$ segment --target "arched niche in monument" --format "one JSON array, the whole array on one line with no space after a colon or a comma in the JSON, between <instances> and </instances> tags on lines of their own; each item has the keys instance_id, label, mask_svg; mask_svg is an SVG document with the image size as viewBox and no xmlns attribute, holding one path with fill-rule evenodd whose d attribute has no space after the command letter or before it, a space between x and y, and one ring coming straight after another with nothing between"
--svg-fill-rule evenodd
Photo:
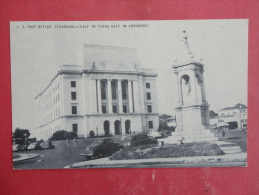
<instances>
[{"instance_id":1,"label":"arched niche in monument","mask_svg":"<svg viewBox=\"0 0 259 195\"><path fill-rule=\"evenodd\" d=\"M181 91L181 95L182 99L181 100L182 104L185 104L189 102L191 98L191 90L190 77L186 74L182 76L180 80L180 82L181 88L180 86Z\"/></svg>"}]
</instances>

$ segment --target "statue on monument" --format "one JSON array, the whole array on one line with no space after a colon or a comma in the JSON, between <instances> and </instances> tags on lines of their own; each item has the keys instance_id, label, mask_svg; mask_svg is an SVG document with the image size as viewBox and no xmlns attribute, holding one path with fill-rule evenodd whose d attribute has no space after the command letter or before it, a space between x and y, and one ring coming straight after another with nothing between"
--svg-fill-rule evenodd
<instances>
[{"instance_id":1,"label":"statue on monument","mask_svg":"<svg viewBox=\"0 0 259 195\"><path fill-rule=\"evenodd\" d=\"M183 37L182 41L184 41L184 50L188 53L186 54L191 54L190 47L188 41L188 36L186 32L186 30L184 30L183 33Z\"/></svg>"}]
</instances>

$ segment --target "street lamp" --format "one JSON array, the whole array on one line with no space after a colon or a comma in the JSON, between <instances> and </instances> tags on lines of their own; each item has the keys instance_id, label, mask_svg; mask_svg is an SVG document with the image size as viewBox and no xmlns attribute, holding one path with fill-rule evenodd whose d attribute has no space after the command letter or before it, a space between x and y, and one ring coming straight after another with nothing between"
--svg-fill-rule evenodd
<instances>
[{"instance_id":1,"label":"street lamp","mask_svg":"<svg viewBox=\"0 0 259 195\"><path fill-rule=\"evenodd\" d=\"M25 138L25 149L26 147L26 140L27 134L26 133L24 134Z\"/></svg>"}]
</instances>

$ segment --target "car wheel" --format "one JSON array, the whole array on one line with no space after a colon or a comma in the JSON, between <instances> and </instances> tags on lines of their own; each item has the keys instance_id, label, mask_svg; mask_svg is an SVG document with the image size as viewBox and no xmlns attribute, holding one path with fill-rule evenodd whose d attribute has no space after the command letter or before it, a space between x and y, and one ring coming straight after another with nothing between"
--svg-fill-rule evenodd
<instances>
[{"instance_id":1,"label":"car wheel","mask_svg":"<svg viewBox=\"0 0 259 195\"><path fill-rule=\"evenodd\" d=\"M90 156L85 156L86 160L91 160L92 157Z\"/></svg>"}]
</instances>

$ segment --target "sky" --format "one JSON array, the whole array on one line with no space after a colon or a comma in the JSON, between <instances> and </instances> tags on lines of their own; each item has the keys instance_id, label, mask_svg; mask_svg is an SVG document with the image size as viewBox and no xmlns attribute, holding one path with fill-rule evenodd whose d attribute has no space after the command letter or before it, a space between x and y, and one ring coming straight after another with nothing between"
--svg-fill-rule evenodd
<instances>
[{"instance_id":1,"label":"sky","mask_svg":"<svg viewBox=\"0 0 259 195\"><path fill-rule=\"evenodd\" d=\"M158 75L157 80L157 87L158 109L160 114L164 113L174 115L175 113L174 109L178 99L176 80L172 67L175 63L175 59L180 60L183 52L183 30L187 30L189 46L196 60L203 59L201 62L205 65L204 78L207 100L210 105L210 109L216 112L220 109L233 106L238 103L247 104L247 80L248 58L248 20L244 19L237 20L204 20L130 21L117 21L53 22L11 22L10 26L11 30L11 67L12 89L12 108L13 130L18 127L33 130L36 128L36 103L35 99L36 95L44 89L50 82L59 69L60 65L68 64L83 65L82 49L84 44L90 44L136 48L143 68L153 68ZM88 28L62 28L58 25L84 25ZM142 24L146 27L128 27L135 24ZM112 28L111 25L116 25L118 26ZM95 24L95 28L91 27Z\"/></svg>"}]
</instances>

